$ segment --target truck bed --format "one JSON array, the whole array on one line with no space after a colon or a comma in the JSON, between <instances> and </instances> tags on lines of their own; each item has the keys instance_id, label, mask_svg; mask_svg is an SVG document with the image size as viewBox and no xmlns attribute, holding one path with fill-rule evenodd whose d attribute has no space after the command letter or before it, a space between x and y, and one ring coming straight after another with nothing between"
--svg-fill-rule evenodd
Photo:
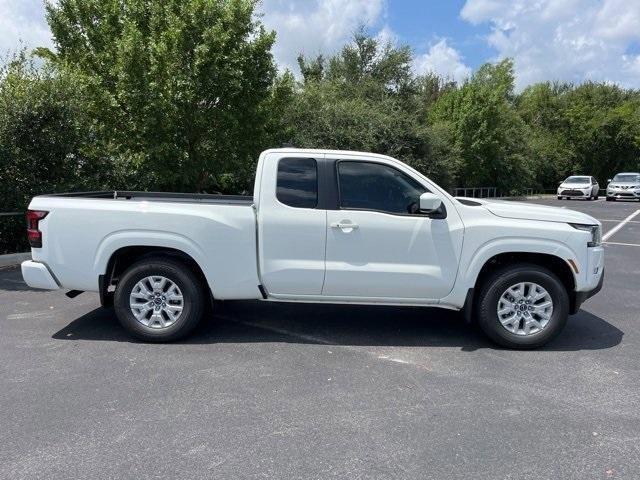
<instances>
[{"instance_id":1,"label":"truck bed","mask_svg":"<svg viewBox=\"0 0 640 480\"><path fill-rule=\"evenodd\" d=\"M251 206L254 201L252 196L214 194L184 193L160 192L125 191L94 191L90 192L78 192L62 193L41 195L41 197L60 197L84 199L108 199L124 201L129 200L140 200L164 202L200 203Z\"/></svg>"},{"instance_id":2,"label":"truck bed","mask_svg":"<svg viewBox=\"0 0 640 480\"><path fill-rule=\"evenodd\" d=\"M48 212L39 225L42 236L42 247L32 249L33 260L47 265L61 287L72 290L98 291L99 287L99 276L105 273L112 257L125 247L141 248L150 247L175 250L189 256L201 269L208 281L214 296L219 299L236 298L252 299L260 298L256 253L256 219L252 197L219 195L152 192L106 191L102 192L83 192L36 196L31 203L29 209Z\"/></svg>"}]
</instances>

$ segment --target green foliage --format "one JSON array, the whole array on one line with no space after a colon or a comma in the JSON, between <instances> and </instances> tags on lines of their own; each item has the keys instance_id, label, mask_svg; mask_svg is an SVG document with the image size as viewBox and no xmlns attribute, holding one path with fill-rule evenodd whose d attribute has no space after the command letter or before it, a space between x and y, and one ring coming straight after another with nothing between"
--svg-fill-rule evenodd
<instances>
[{"instance_id":1,"label":"green foliage","mask_svg":"<svg viewBox=\"0 0 640 480\"><path fill-rule=\"evenodd\" d=\"M73 77L55 71L49 67L35 68L22 52L10 61L0 72L0 197L2 204L0 211L24 211L31 197L35 195L48 192L95 188L106 181L105 176L112 170L103 162L110 162L107 158L89 157L83 148L83 138L90 130L90 126L84 122L85 118ZM16 245L24 246L24 216L18 219L2 217L0 221L0 253L16 249ZM21 228L18 236L13 229L19 224Z\"/></svg>"},{"instance_id":2,"label":"green foliage","mask_svg":"<svg viewBox=\"0 0 640 480\"><path fill-rule=\"evenodd\" d=\"M437 100L430 111L429 120L435 126L447 129L452 132L452 142L460 156L458 178L464 186L496 186L503 192L526 185L531 185L533 175L527 162L524 138L524 124L513 108L514 88L513 64L509 59L494 65L490 64L484 65L466 82L460 88L452 89Z\"/></svg>"},{"instance_id":3,"label":"green foliage","mask_svg":"<svg viewBox=\"0 0 640 480\"><path fill-rule=\"evenodd\" d=\"M344 149L384 153L400 159L449 186L452 177L442 161L448 157L430 154L432 149L437 148L443 152L442 135L435 139L424 120L425 106L437 96L441 85L439 81L429 83L426 79L413 77L411 70L412 55L408 48L382 44L360 31L352 43L345 46L339 54L328 59L322 56L311 59L298 58L303 78L285 114L289 140L298 147Z\"/></svg>"},{"instance_id":4,"label":"green foliage","mask_svg":"<svg viewBox=\"0 0 640 480\"><path fill-rule=\"evenodd\" d=\"M128 157L138 187L183 190L217 190L229 183L229 177L238 176L237 166L248 163L265 144L265 128L269 112L263 106L269 101L276 70L270 51L275 35L266 31L253 17L255 0L61 0L47 5L47 18L53 33L57 50L55 63L62 69L72 71L77 75L89 109L96 120L100 138L106 151Z\"/></svg>"}]
</instances>

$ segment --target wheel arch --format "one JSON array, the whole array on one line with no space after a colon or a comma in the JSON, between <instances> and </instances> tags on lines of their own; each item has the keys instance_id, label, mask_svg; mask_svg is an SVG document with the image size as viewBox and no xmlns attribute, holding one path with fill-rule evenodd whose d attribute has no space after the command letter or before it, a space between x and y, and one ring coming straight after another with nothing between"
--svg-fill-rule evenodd
<instances>
[{"instance_id":1,"label":"wheel arch","mask_svg":"<svg viewBox=\"0 0 640 480\"><path fill-rule=\"evenodd\" d=\"M568 261L557 255L548 253L534 252L512 251L514 252L504 252L494 255L486 260L480 269L471 288L469 290L465 304L465 317L470 318L472 309L478 299L479 292L484 282L495 271L506 266L504 265L527 263L532 264L546 268L556 275L566 288L570 301L570 313L575 313L577 303L576 300L576 282L575 275Z\"/></svg>"},{"instance_id":2,"label":"wheel arch","mask_svg":"<svg viewBox=\"0 0 640 480\"><path fill-rule=\"evenodd\" d=\"M213 291L199 263L190 255L182 250L172 247L148 245L130 245L121 247L112 252L107 261L103 273L99 277L99 291L101 304L104 306L110 306L113 302L113 292L118 282L121 275L132 265L140 260L149 259L167 258L179 262L191 270L198 278L209 293L211 298L213 298Z\"/></svg>"}]
</instances>

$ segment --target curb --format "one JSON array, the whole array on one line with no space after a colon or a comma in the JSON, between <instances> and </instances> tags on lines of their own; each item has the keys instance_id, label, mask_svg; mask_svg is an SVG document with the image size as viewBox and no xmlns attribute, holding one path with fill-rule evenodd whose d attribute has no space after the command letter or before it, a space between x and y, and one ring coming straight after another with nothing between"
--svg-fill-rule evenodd
<instances>
[{"instance_id":1,"label":"curb","mask_svg":"<svg viewBox=\"0 0 640 480\"><path fill-rule=\"evenodd\" d=\"M22 262L26 260L31 260L31 252L26 252L24 253L18 253L12 254L0 255L0 268L14 266L18 265Z\"/></svg>"}]
</instances>

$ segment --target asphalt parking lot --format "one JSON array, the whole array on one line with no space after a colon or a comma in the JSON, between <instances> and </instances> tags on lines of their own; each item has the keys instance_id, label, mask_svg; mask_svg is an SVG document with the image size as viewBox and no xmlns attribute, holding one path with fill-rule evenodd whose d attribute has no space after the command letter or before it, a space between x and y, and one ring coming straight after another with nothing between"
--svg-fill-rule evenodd
<instances>
[{"instance_id":1,"label":"asphalt parking lot","mask_svg":"<svg viewBox=\"0 0 640 480\"><path fill-rule=\"evenodd\" d=\"M186 342L162 345L138 343L127 336L111 311L99 308L97 295L85 293L70 301L61 291L45 292L28 289L16 268L0 271L0 478L257 478L388 478L561 479L640 478L640 214L606 239L606 281L601 293L584 304L558 339L538 351L499 350L454 313L434 309L278 304L233 301L220 305ZM606 234L640 208L640 203L565 201L552 199L533 201L584 211L601 220Z\"/></svg>"}]
</instances>

